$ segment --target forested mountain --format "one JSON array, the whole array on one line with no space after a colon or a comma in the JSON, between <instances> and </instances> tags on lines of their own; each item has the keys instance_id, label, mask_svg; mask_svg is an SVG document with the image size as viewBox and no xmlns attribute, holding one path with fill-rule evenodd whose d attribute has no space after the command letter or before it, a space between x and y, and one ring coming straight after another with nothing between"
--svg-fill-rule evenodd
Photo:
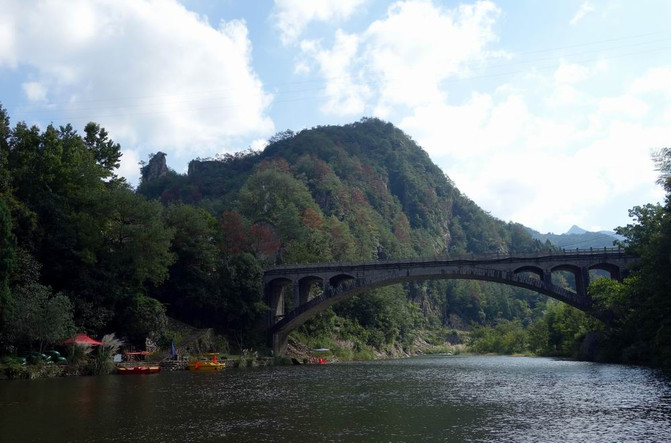
<instances>
[{"instance_id":1,"label":"forested mountain","mask_svg":"<svg viewBox=\"0 0 671 443\"><path fill-rule=\"evenodd\" d=\"M163 154L157 155L143 169L143 178L137 192L151 200L157 199L169 208L176 204L192 205L204 209L218 220L223 250L228 261L244 257L259 268L275 264L367 260L440 255L453 256L466 253L531 252L548 247L532 238L522 225L498 221L461 193L420 147L393 125L374 119L364 119L351 125L319 127L295 133L289 131L276 135L262 152L244 152L215 159L191 161L187 176L165 169ZM472 322L493 324L500 319L520 319L526 324L538 317L544 308L545 297L508 287L476 282L434 281L386 288L343 302L306 327L310 330L364 330L363 341L376 346L411 341L415 330L421 327L447 325L466 329ZM153 295L168 305L169 313L189 321L200 321L218 311L209 304L193 303L194 292L171 287L176 272L170 271L171 278Z\"/></svg>"},{"instance_id":2,"label":"forested mountain","mask_svg":"<svg viewBox=\"0 0 671 443\"><path fill-rule=\"evenodd\" d=\"M234 209L252 223L262 222L271 223L273 231L281 230L280 219L299 219L306 212L348 227L359 245L354 257L362 259L378 259L419 255L506 252L540 250L544 245L533 240L520 224L507 224L490 216L460 192L420 147L394 126L376 119L364 119L351 125L320 127L295 134L289 131L276 135L263 152L243 152L211 160L195 160L190 163L188 175L180 175L168 170L160 177L148 178L150 164L144 167L143 179L137 191L150 199L158 199L165 204L177 202L202 206L215 214ZM272 258L276 263L309 261L307 257L292 257L281 247ZM324 261L352 258L333 251L324 250L311 261Z\"/></svg>"},{"instance_id":3,"label":"forested mountain","mask_svg":"<svg viewBox=\"0 0 671 443\"><path fill-rule=\"evenodd\" d=\"M99 124L89 123L81 135L71 126L39 128L20 122L11 128L9 117L0 105L0 354L14 354L53 345L76 331L99 336L113 331L130 343L142 344L147 336L168 345L175 332L166 327L166 314L197 327L213 327L236 349L263 346L267 310L261 285L262 269L277 264L405 258L423 256L536 251L555 247L532 237L522 225L496 220L463 195L418 145L392 125L373 118L351 124L276 134L263 152L247 151L214 159L192 161L185 176L169 169L161 152L142 168L142 182L136 191L116 174L122 150ZM325 344L354 352L412 348L418 338L455 339L455 330L470 330L471 347L476 351L578 356L580 345L588 357L671 366L671 339L669 291L671 283L671 149L665 148L653 157L668 197L664 205L637 206L629 212L634 222L616 230L628 252L641 256L640 266L623 283L601 278L588 288L595 304L616 314L608 327L572 308L539 295L501 285L469 281L430 281L385 287L338 303L296 331L296 335L313 345Z\"/></svg>"}]
</instances>

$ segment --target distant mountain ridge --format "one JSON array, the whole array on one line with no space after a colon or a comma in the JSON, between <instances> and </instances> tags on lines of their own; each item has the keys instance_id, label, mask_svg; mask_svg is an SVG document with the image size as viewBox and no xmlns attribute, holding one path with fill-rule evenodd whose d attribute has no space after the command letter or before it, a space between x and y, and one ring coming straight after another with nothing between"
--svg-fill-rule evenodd
<instances>
[{"instance_id":1,"label":"distant mountain ridge","mask_svg":"<svg viewBox=\"0 0 671 443\"><path fill-rule=\"evenodd\" d=\"M571 249L578 248L582 249L589 248L594 248L613 247L616 240L623 240L625 238L611 231L602 231L594 232L588 231L574 224L566 233L562 234L547 233L543 234L531 228L526 228L533 238L543 242L549 241L551 244L560 248Z\"/></svg>"}]
</instances>

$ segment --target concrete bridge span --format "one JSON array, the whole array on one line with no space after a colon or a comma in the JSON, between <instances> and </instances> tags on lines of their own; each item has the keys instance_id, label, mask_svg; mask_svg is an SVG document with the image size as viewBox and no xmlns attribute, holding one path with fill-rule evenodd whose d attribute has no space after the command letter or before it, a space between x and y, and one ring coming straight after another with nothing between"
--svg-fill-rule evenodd
<instances>
[{"instance_id":1,"label":"concrete bridge span","mask_svg":"<svg viewBox=\"0 0 671 443\"><path fill-rule=\"evenodd\" d=\"M355 263L337 263L286 265L272 268L263 272L265 298L271 309L268 321L269 340L272 344L275 355L283 355L286 350L288 334L308 320L337 302L353 295L379 287L417 280L440 279L467 279L496 282L536 291L566 303L606 321L610 314L596 310L587 292L590 270L606 270L612 278L621 281L638 258L627 255L620 248L605 248L528 254L501 254L473 255L454 258L436 257L405 260L374 261ZM575 291L569 290L552 284L552 272L567 271L575 277Z\"/></svg>"}]
</instances>

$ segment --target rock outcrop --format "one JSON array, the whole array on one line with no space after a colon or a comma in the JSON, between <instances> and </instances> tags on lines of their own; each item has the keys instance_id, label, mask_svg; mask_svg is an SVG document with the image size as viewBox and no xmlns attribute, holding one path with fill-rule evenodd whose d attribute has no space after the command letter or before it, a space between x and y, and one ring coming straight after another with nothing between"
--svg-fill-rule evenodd
<instances>
[{"instance_id":1,"label":"rock outcrop","mask_svg":"<svg viewBox=\"0 0 671 443\"><path fill-rule=\"evenodd\" d=\"M162 152L158 152L150 159L148 164L142 168L142 176L143 180L147 181L151 181L159 178L167 174L168 170L166 159L166 154Z\"/></svg>"}]
</instances>

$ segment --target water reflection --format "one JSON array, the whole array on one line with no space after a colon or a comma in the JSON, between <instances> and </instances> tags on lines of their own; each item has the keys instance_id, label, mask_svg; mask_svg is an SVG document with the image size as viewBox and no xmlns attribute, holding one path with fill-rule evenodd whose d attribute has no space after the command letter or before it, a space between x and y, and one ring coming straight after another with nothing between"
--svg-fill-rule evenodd
<instances>
[{"instance_id":1,"label":"water reflection","mask_svg":"<svg viewBox=\"0 0 671 443\"><path fill-rule=\"evenodd\" d=\"M0 382L0 427L3 441L202 441L207 439L250 441L505 441L627 441L636 440L665 441L671 434L671 382L661 373L644 368L531 358L489 357L429 357L390 361L226 371L222 373L181 372L132 377L83 377L49 380Z\"/></svg>"}]
</instances>

